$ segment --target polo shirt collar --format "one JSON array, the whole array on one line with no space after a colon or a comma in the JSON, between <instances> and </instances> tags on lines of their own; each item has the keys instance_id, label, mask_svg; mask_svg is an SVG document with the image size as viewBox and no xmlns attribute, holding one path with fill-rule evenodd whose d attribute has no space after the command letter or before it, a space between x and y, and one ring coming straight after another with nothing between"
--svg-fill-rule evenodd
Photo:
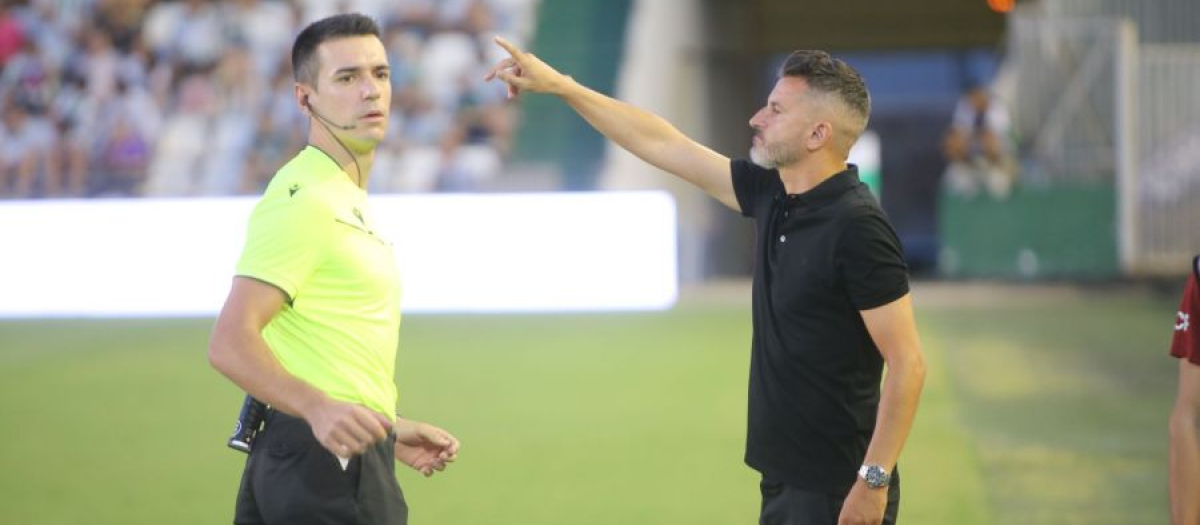
<instances>
[{"instance_id":1,"label":"polo shirt collar","mask_svg":"<svg viewBox=\"0 0 1200 525\"><path fill-rule=\"evenodd\" d=\"M847 169L835 174L808 191L798 194L787 195L789 200L808 206L823 206L834 201L847 191L857 186L860 182L856 164L847 164Z\"/></svg>"}]
</instances>

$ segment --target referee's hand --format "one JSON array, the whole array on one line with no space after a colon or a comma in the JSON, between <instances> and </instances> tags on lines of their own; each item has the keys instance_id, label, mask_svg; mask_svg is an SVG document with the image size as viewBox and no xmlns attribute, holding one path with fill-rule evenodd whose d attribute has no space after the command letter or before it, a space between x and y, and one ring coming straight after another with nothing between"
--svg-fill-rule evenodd
<instances>
[{"instance_id":1,"label":"referee's hand","mask_svg":"<svg viewBox=\"0 0 1200 525\"><path fill-rule=\"evenodd\" d=\"M392 424L389 418L360 405L329 399L305 417L315 436L323 447L338 457L347 458L360 454L374 443L387 437Z\"/></svg>"},{"instance_id":2,"label":"referee's hand","mask_svg":"<svg viewBox=\"0 0 1200 525\"><path fill-rule=\"evenodd\" d=\"M460 445L458 439L448 432L438 427L422 422L397 418L394 428L396 432L395 455L397 460L429 477L439 471L443 471L448 465L456 460Z\"/></svg>"}]
</instances>

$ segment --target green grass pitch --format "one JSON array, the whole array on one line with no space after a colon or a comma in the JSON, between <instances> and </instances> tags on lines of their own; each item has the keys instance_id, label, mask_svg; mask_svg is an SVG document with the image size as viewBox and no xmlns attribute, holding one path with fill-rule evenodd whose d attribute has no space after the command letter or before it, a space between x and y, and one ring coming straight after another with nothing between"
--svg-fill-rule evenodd
<instances>
[{"instance_id":1,"label":"green grass pitch","mask_svg":"<svg viewBox=\"0 0 1200 525\"><path fill-rule=\"evenodd\" d=\"M730 297L685 296L674 310L654 313L406 316L397 376L405 413L449 428L464 442L460 461L447 472L428 480L408 471L400 475L415 524L724 524L757 522L757 476L742 464L749 336L748 288ZM1165 356L1175 298L1121 290L1044 292L1030 287L995 293L938 285L916 286L915 301L930 371L917 423L901 462L904 480L901 522L930 525L1165 523L1165 425L1175 381L1173 360ZM242 395L208 366L204 351L211 320L0 320L0 421L5 422L0 453L0 524L228 524L243 456L224 446Z\"/></svg>"}]
</instances>

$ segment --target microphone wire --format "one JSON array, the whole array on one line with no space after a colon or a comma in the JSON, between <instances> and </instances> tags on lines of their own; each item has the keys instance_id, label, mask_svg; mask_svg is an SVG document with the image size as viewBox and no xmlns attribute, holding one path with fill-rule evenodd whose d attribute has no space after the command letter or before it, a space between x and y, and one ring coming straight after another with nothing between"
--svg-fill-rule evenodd
<instances>
[{"instance_id":1,"label":"microphone wire","mask_svg":"<svg viewBox=\"0 0 1200 525\"><path fill-rule=\"evenodd\" d=\"M355 166L357 178L356 179L356 185L362 189L362 173L357 158L341 140L332 131L329 126L325 123L325 119L309 106L310 110L317 121L331 136L350 157ZM314 145L310 141L310 145L320 150L320 148ZM350 126L349 129L354 129L355 126ZM347 127L340 126L342 129Z\"/></svg>"}]
</instances>

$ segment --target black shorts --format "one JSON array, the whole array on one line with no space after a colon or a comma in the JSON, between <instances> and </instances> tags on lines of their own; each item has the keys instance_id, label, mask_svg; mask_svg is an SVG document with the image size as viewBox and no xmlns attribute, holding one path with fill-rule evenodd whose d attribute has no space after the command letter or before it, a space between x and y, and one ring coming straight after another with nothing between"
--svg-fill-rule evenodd
<instances>
[{"instance_id":1,"label":"black shorts","mask_svg":"<svg viewBox=\"0 0 1200 525\"><path fill-rule=\"evenodd\" d=\"M764 477L759 485L762 496L762 506L759 521L760 525L836 525L845 497L803 490L770 480ZM882 522L883 525L895 525L897 520L900 494L898 469L893 475L888 488L887 504Z\"/></svg>"},{"instance_id":2,"label":"black shorts","mask_svg":"<svg viewBox=\"0 0 1200 525\"><path fill-rule=\"evenodd\" d=\"M236 502L234 525L406 525L408 509L401 490L395 477L393 435L373 445L362 454L351 459L344 470L336 457L320 445L305 421L273 410L268 413L264 428L257 436L244 470Z\"/></svg>"}]
</instances>

